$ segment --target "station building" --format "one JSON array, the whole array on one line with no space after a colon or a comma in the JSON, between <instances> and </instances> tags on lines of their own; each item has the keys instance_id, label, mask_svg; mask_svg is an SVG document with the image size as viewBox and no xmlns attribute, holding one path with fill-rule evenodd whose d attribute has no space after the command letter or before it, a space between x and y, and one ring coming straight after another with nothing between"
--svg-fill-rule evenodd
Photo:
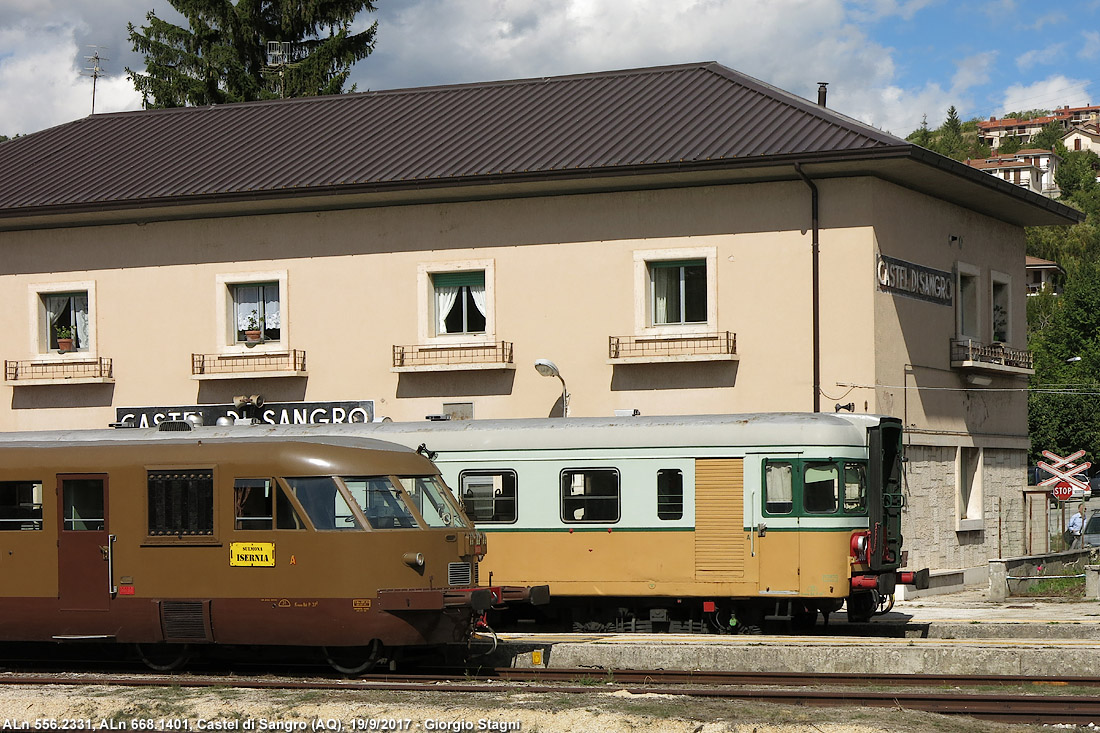
<instances>
[{"instance_id":1,"label":"station building","mask_svg":"<svg viewBox=\"0 0 1100 733\"><path fill-rule=\"evenodd\" d=\"M1074 223L1078 213L1042 196L924 149L713 62L625 71L218 106L96 115L0 144L0 341L5 367L0 431L88 428L129 420L143 424L198 411L208 420L232 410L238 395L262 395L259 419L271 422L401 420L584 416L849 410L899 416L908 430L906 527L911 567L972 568L1028 549L1026 385L1032 362L1026 349L1024 227ZM535 369L536 359L555 363L558 380Z\"/></svg>"}]
</instances>

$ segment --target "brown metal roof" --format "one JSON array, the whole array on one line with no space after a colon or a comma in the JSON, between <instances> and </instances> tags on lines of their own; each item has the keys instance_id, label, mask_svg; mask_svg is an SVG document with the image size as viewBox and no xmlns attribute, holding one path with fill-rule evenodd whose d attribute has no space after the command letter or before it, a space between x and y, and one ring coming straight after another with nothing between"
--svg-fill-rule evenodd
<instances>
[{"instance_id":1,"label":"brown metal roof","mask_svg":"<svg viewBox=\"0 0 1100 733\"><path fill-rule=\"evenodd\" d=\"M712 62L558 77L372 92L290 100L96 115L0 144L0 220L181 205L265 200L286 197L402 190L508 182L719 169L821 160L866 160L884 155L922 161L933 155L886 133Z\"/></svg>"},{"instance_id":2,"label":"brown metal roof","mask_svg":"<svg viewBox=\"0 0 1100 733\"><path fill-rule=\"evenodd\" d=\"M258 192L446 179L475 179L482 176L715 160L815 151L871 148L903 141L713 63L548 78L375 92L279 101L95 115L0 145L0 209L146 200L239 192Z\"/></svg>"}]
</instances>

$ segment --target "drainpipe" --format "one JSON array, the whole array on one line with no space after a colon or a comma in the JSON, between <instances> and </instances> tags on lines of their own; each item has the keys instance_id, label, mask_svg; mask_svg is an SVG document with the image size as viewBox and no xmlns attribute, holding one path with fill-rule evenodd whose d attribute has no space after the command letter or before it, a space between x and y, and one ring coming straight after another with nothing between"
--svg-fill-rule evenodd
<instances>
[{"instance_id":1,"label":"drainpipe","mask_svg":"<svg viewBox=\"0 0 1100 733\"><path fill-rule=\"evenodd\" d=\"M819 202L818 189L811 179L805 174L799 163L795 163L794 167L797 174L809 188L811 192L812 248L812 360L813 382L813 412L820 412L820 327L819 318L820 312L819 265Z\"/></svg>"}]
</instances>

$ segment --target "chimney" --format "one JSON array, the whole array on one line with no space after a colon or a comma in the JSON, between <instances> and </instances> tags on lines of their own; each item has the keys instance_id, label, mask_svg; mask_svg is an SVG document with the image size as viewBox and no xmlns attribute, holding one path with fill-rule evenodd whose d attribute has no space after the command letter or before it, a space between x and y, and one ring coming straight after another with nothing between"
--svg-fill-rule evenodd
<instances>
[{"instance_id":1,"label":"chimney","mask_svg":"<svg viewBox=\"0 0 1100 733\"><path fill-rule=\"evenodd\" d=\"M818 97L817 101L818 105L822 107L826 107L827 85L829 84L826 82L819 82L818 93Z\"/></svg>"}]
</instances>

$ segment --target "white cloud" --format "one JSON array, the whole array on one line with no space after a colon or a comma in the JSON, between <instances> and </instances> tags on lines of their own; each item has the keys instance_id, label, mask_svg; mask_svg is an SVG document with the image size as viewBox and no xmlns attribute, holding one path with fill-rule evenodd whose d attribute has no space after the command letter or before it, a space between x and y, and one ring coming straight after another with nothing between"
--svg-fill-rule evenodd
<instances>
[{"instance_id":1,"label":"white cloud","mask_svg":"<svg viewBox=\"0 0 1100 733\"><path fill-rule=\"evenodd\" d=\"M1060 106L1084 106L1090 103L1088 92L1089 80L1069 78L1063 75L1055 75L1028 85L1016 84L1005 90L1000 114L1017 111L1024 111L1034 109L1050 109Z\"/></svg>"},{"instance_id":2,"label":"white cloud","mask_svg":"<svg viewBox=\"0 0 1100 733\"><path fill-rule=\"evenodd\" d=\"M1082 45L1078 53L1079 57L1085 59L1093 59L1100 55L1100 32L1096 31L1082 31L1083 40Z\"/></svg>"},{"instance_id":3,"label":"white cloud","mask_svg":"<svg viewBox=\"0 0 1100 733\"><path fill-rule=\"evenodd\" d=\"M82 68L76 65L80 52L75 41L75 28L71 25L55 25L40 27L18 26L0 27L0 47L6 50L0 58L0 99L4 100L1 134L11 135L31 132L88 115L91 111L92 79L81 75ZM96 112L104 112L139 108L141 99L124 76L113 75L98 80L96 90Z\"/></svg>"},{"instance_id":4,"label":"white cloud","mask_svg":"<svg viewBox=\"0 0 1100 733\"><path fill-rule=\"evenodd\" d=\"M1061 42L1053 44L1041 49L1034 49L1026 52L1017 57L1015 62L1018 69L1023 72L1027 72L1037 66L1054 64L1063 62L1067 43Z\"/></svg>"}]
</instances>

